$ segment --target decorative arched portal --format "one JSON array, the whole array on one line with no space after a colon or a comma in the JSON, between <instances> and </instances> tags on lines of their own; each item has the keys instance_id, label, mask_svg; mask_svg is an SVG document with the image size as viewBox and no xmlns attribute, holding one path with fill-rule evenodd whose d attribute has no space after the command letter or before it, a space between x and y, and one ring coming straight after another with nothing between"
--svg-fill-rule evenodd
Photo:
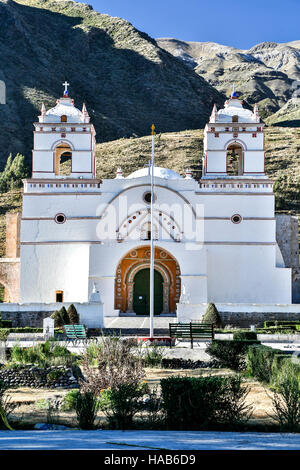
<instances>
[{"instance_id":1,"label":"decorative arched portal","mask_svg":"<svg viewBox=\"0 0 300 470\"><path fill-rule=\"evenodd\" d=\"M123 312L134 312L134 296L135 276L140 270L150 269L150 246L144 246L133 249L124 256L117 266L115 282L115 308ZM163 308L161 313L174 313L176 310L176 304L179 300L181 291L180 267L176 259L169 253L165 250L159 247L155 247L155 260L154 267L155 271L161 275L162 279L162 293L163 297L162 302Z\"/></svg>"}]
</instances>

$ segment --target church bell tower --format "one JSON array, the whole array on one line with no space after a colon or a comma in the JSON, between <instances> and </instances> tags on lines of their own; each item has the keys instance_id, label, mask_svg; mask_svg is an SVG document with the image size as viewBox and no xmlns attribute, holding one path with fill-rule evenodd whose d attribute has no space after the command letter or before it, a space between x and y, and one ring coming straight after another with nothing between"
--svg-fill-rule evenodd
<instances>
[{"instance_id":1,"label":"church bell tower","mask_svg":"<svg viewBox=\"0 0 300 470\"><path fill-rule=\"evenodd\" d=\"M41 115L38 117L39 121L34 124L34 147L33 152L32 175L33 179L95 179L95 137L96 133L93 124L90 123L90 118L84 103L81 111L74 106L74 100L69 97L68 87L69 83L65 82L63 97L57 100L56 106L47 111L43 102L41 109Z\"/></svg>"}]
</instances>

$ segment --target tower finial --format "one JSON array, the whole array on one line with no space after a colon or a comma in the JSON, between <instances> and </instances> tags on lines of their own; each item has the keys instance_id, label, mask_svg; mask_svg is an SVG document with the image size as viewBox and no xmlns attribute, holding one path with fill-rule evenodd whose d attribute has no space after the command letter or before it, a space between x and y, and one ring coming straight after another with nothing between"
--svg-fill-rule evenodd
<instances>
[{"instance_id":1,"label":"tower finial","mask_svg":"<svg viewBox=\"0 0 300 470\"><path fill-rule=\"evenodd\" d=\"M65 88L64 89L64 97L68 97L69 91L68 92L68 87L70 84L66 81L62 84Z\"/></svg>"},{"instance_id":2,"label":"tower finial","mask_svg":"<svg viewBox=\"0 0 300 470\"><path fill-rule=\"evenodd\" d=\"M41 108L41 114L43 117L46 113L46 109L43 101Z\"/></svg>"},{"instance_id":3,"label":"tower finial","mask_svg":"<svg viewBox=\"0 0 300 470\"><path fill-rule=\"evenodd\" d=\"M232 91L231 98L236 98L237 96L237 94L235 90L235 83L233 83L232 87Z\"/></svg>"}]
</instances>

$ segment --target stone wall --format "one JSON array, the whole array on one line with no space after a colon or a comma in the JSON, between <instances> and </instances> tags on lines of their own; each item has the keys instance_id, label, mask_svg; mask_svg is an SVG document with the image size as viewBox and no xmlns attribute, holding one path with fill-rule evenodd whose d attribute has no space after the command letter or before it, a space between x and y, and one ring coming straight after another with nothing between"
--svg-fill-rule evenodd
<instances>
[{"instance_id":1,"label":"stone wall","mask_svg":"<svg viewBox=\"0 0 300 470\"><path fill-rule=\"evenodd\" d=\"M3 320L12 320L13 324L13 327L21 327L28 326L38 328L43 328L43 319L52 315L53 312L62 308L64 306L67 310L71 303L68 303L28 303L24 304L16 303L4 303L0 304L0 310ZM100 328L104 327L102 302L78 303L75 302L74 304L80 318L80 322L90 328Z\"/></svg>"},{"instance_id":2,"label":"stone wall","mask_svg":"<svg viewBox=\"0 0 300 470\"><path fill-rule=\"evenodd\" d=\"M239 327L244 328L249 328L251 324L257 327L263 327L265 321L277 320L292 321L296 320L300 321L300 312L289 312L285 313L271 312L220 312L221 317L224 325L230 325Z\"/></svg>"},{"instance_id":3,"label":"stone wall","mask_svg":"<svg viewBox=\"0 0 300 470\"><path fill-rule=\"evenodd\" d=\"M2 320L12 320L12 328L23 327L43 328L43 319L49 317L54 312L44 311L37 312L35 311L28 311L6 312L2 312ZM0 305L0 312L1 310L1 303Z\"/></svg>"},{"instance_id":4,"label":"stone wall","mask_svg":"<svg viewBox=\"0 0 300 470\"><path fill-rule=\"evenodd\" d=\"M0 368L0 380L4 382L4 385L10 388L20 387L41 388L79 388L78 381L73 375L72 369L64 366L51 366L42 368L34 365L22 365L16 368L5 368L4 366Z\"/></svg>"},{"instance_id":5,"label":"stone wall","mask_svg":"<svg viewBox=\"0 0 300 470\"><path fill-rule=\"evenodd\" d=\"M299 255L299 236L298 217L286 214L276 214L276 239L282 255L286 267L292 268L292 303L300 303L300 278Z\"/></svg>"}]
</instances>

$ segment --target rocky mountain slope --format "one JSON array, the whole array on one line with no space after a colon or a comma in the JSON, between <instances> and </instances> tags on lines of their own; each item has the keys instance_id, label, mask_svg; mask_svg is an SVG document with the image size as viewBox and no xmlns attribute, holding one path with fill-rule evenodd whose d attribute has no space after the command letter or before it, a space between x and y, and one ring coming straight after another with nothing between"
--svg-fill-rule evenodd
<instances>
[{"instance_id":1,"label":"rocky mountain slope","mask_svg":"<svg viewBox=\"0 0 300 470\"><path fill-rule=\"evenodd\" d=\"M9 153L22 152L30 160L32 145L32 122L37 119L42 101L48 106L53 106L57 97L62 95L62 82L67 79L70 84L70 94L79 108L85 101L96 129L98 142L125 137L150 134L150 127L153 121L162 132L202 127L207 120L214 102L222 104L224 98L192 69L158 46L154 39L135 29L128 21L98 13L88 5L64 0L0 0L0 79L7 84L7 105L0 105L0 171Z\"/></svg>"},{"instance_id":2,"label":"rocky mountain slope","mask_svg":"<svg viewBox=\"0 0 300 470\"><path fill-rule=\"evenodd\" d=\"M163 48L188 65L218 90L228 96L234 82L239 95L250 105L258 103L261 115L265 118L273 115L269 122L274 124L286 121L288 126L299 126L300 116L299 100L294 100L300 97L300 40L284 44L280 44L273 42L267 42L256 45L249 50L242 50L210 42L187 42L174 39L162 38L157 40L158 45ZM287 104L283 112L286 118L282 120L282 113L274 115Z\"/></svg>"}]
</instances>

